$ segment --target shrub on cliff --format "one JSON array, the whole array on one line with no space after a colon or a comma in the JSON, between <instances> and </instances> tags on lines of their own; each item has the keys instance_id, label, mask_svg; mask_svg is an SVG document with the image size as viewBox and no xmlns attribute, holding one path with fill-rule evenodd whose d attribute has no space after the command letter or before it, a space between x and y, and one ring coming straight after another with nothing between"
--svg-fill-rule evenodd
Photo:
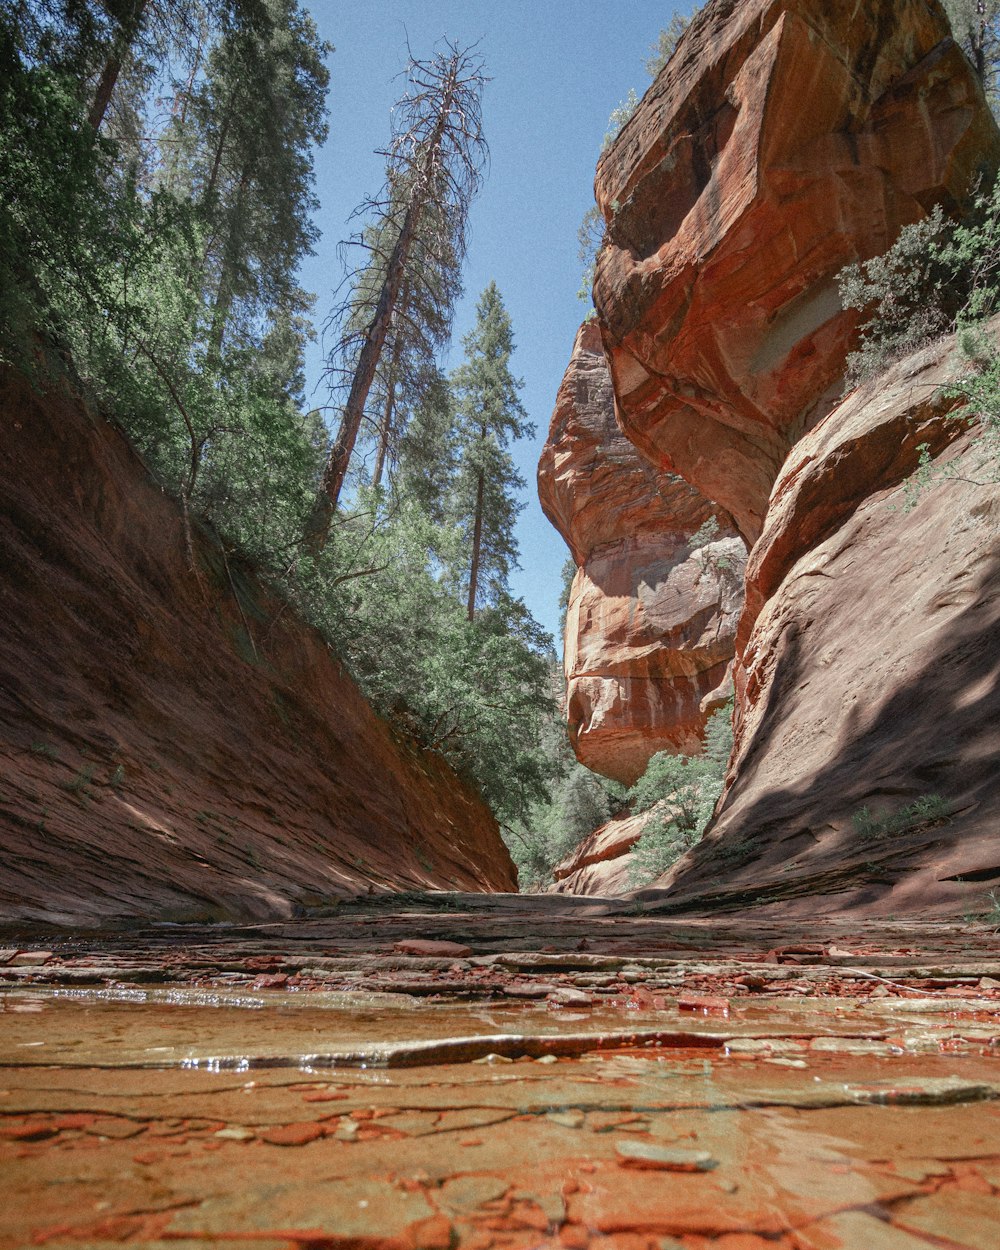
<instances>
[{"instance_id":1,"label":"shrub on cliff","mask_svg":"<svg viewBox=\"0 0 1000 1250\"><path fill-rule=\"evenodd\" d=\"M1000 310L1000 181L989 194L979 196L967 220L952 221L937 207L926 220L903 230L898 240L884 255L844 269L838 277L843 305L863 312L857 348L848 358L848 385L853 385L878 375L895 360L946 333L956 333L969 371L948 389L950 393L967 401L963 416L978 417L985 437L984 456L995 460L1000 443L1000 352L985 323Z\"/></svg>"}]
</instances>

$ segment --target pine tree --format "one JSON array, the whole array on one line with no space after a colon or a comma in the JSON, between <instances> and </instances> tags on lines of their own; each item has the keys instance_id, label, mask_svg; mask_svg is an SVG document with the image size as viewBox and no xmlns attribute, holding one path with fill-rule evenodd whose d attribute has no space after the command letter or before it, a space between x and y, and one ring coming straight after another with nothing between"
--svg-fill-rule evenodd
<instances>
[{"instance_id":1,"label":"pine tree","mask_svg":"<svg viewBox=\"0 0 1000 1250\"><path fill-rule=\"evenodd\" d=\"M514 349L512 325L495 282L491 282L478 301L476 325L462 340L467 360L452 375L457 420L456 433L458 468L453 490L452 512L464 535L466 555L467 617L474 621L479 602L493 602L509 594L508 579L511 570L519 565L514 526L522 507L515 495L526 483L517 471L508 448L511 441L535 434L517 394L524 383L512 375L509 362Z\"/></svg>"},{"instance_id":2,"label":"pine tree","mask_svg":"<svg viewBox=\"0 0 1000 1250\"><path fill-rule=\"evenodd\" d=\"M340 497L379 366L394 330L400 333L408 315L419 308L418 288L462 263L468 211L479 185L487 151L481 128L481 94L485 81L479 57L447 42L429 61L410 60L408 90L394 111L395 129L387 157L387 176L382 192L360 210L369 214L376 237L387 240L362 268L359 282L371 291L360 304L370 310L367 316L357 317L358 300L349 298L342 311L342 328L328 367L335 384L347 392L340 422L308 536L315 550L323 547ZM445 309L450 327L450 304L429 294L432 305Z\"/></svg>"},{"instance_id":3,"label":"pine tree","mask_svg":"<svg viewBox=\"0 0 1000 1250\"><path fill-rule=\"evenodd\" d=\"M994 110L998 108L998 75L1000 71L1000 0L943 0L955 38L972 63Z\"/></svg>"}]
</instances>

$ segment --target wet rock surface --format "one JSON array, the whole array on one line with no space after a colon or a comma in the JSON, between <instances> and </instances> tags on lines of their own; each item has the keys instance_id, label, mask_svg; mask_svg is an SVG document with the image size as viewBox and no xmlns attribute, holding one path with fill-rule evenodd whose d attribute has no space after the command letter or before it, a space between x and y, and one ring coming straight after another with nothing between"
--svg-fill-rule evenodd
<instances>
[{"instance_id":1,"label":"wet rock surface","mask_svg":"<svg viewBox=\"0 0 1000 1250\"><path fill-rule=\"evenodd\" d=\"M986 926L869 923L679 922L599 900L417 896L347 906L331 920L229 928L163 928L115 934L7 933L0 977L0 1246L223 1245L398 1250L546 1246L601 1250L880 1249L992 1250L1000 1236L1000 1000L996 935ZM463 957L400 953L399 945L440 942L467 946ZM15 961L37 950L48 957L33 964Z\"/></svg>"}]
</instances>

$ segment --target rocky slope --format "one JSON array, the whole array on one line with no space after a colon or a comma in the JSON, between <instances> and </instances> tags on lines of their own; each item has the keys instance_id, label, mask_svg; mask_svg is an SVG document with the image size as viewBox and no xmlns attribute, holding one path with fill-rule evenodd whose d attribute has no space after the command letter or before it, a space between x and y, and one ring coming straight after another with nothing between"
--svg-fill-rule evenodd
<instances>
[{"instance_id":1,"label":"rocky slope","mask_svg":"<svg viewBox=\"0 0 1000 1250\"><path fill-rule=\"evenodd\" d=\"M67 395L40 396L10 373L0 379L4 456L0 479L0 622L0 919L82 923L124 918L171 920L285 917L373 887L516 890L516 875L491 814L445 765L377 718L318 636L237 567L227 567L218 547L195 534L198 576L188 566L180 516L115 430Z\"/></svg>"},{"instance_id":2,"label":"rocky slope","mask_svg":"<svg viewBox=\"0 0 1000 1250\"><path fill-rule=\"evenodd\" d=\"M662 819L662 814L658 807L640 813L616 816L591 833L553 870L554 882L547 892L572 895L615 896L628 892L632 885L633 849L649 824Z\"/></svg>"},{"instance_id":3,"label":"rocky slope","mask_svg":"<svg viewBox=\"0 0 1000 1250\"><path fill-rule=\"evenodd\" d=\"M955 44L937 0L814 4L806 0L711 0L598 167L597 191L609 228L598 263L595 297L619 426L658 472L675 471L733 516L751 549L736 645L736 744L723 797L704 842L676 865L652 896L668 907L699 908L771 903L809 914L825 909L975 911L989 905L987 890L1000 884L996 846L1000 612L1000 572L996 558L1000 489L942 386L963 368L950 341L931 346L841 402L844 359L855 323L838 305L834 278L843 264L884 251L900 229L939 203L956 210L1000 160L1000 136L971 68ZM942 474L910 508L913 472L923 443Z\"/></svg>"},{"instance_id":4,"label":"rocky slope","mask_svg":"<svg viewBox=\"0 0 1000 1250\"><path fill-rule=\"evenodd\" d=\"M656 471L616 427L612 386L595 322L581 327L560 390L539 469L539 492L543 509L565 538L578 566L568 605L564 650L570 739L579 760L592 769L629 785L637 780L655 751L697 752L707 713L728 696L727 680L741 602L745 545L735 534L730 518L680 477ZM691 536L714 520L715 538L695 547Z\"/></svg>"}]
</instances>

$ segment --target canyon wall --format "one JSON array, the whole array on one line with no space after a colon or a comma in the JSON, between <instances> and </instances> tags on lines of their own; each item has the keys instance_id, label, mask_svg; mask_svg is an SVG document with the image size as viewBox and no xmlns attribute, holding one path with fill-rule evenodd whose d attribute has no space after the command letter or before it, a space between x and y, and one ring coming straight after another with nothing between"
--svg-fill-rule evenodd
<instances>
[{"instance_id":1,"label":"canyon wall","mask_svg":"<svg viewBox=\"0 0 1000 1250\"><path fill-rule=\"evenodd\" d=\"M228 920L278 918L335 905L339 897L380 889L516 890L516 873L489 810L442 762L377 717L319 636L204 536L194 533L195 572L188 559L180 510L155 484L118 431L67 393L40 394L9 372L0 378L4 458L0 473L0 623L0 920L104 924L113 920Z\"/></svg>"},{"instance_id":2,"label":"canyon wall","mask_svg":"<svg viewBox=\"0 0 1000 1250\"><path fill-rule=\"evenodd\" d=\"M992 463L945 388L968 366L949 339L930 346L842 400L844 367L857 316L840 308L835 279L842 265L883 252L902 228L939 205L958 213L999 164L1000 135L971 66L953 40L937 0L812 3L803 0L712 0L696 17L679 48L599 163L596 190L608 227L594 282L598 324L611 375L617 426L659 475L677 473L729 515L751 548L735 645L736 741L723 796L705 838L647 896L657 907L699 909L771 904L810 915L817 909L958 912L988 905L987 891L1000 883L995 831L1000 796L995 764L1000 742L1000 571L996 555L1000 496ZM924 446L936 473L918 493L912 478Z\"/></svg>"},{"instance_id":3,"label":"canyon wall","mask_svg":"<svg viewBox=\"0 0 1000 1250\"><path fill-rule=\"evenodd\" d=\"M951 209L967 201L981 176L996 169L996 127L972 68L950 36L947 20L937 0L713 0L699 12L672 59L599 162L595 188L608 228L598 259L594 294L622 429L658 468L675 470L732 515L749 543L758 538L776 474L797 437L829 412L840 392L843 364L856 314L841 311L834 276L846 264L882 253L904 225L921 219L935 203Z\"/></svg>"},{"instance_id":4,"label":"canyon wall","mask_svg":"<svg viewBox=\"0 0 1000 1250\"><path fill-rule=\"evenodd\" d=\"M596 322L580 328L559 393L538 475L541 507L569 544L577 568L567 610L564 657L570 741L579 760L596 771L629 785L642 775L652 754L661 750L689 753L698 751L707 714L728 698L736 625L741 604L745 548L729 517L679 476L656 471L616 427L612 386Z\"/></svg>"}]
</instances>

